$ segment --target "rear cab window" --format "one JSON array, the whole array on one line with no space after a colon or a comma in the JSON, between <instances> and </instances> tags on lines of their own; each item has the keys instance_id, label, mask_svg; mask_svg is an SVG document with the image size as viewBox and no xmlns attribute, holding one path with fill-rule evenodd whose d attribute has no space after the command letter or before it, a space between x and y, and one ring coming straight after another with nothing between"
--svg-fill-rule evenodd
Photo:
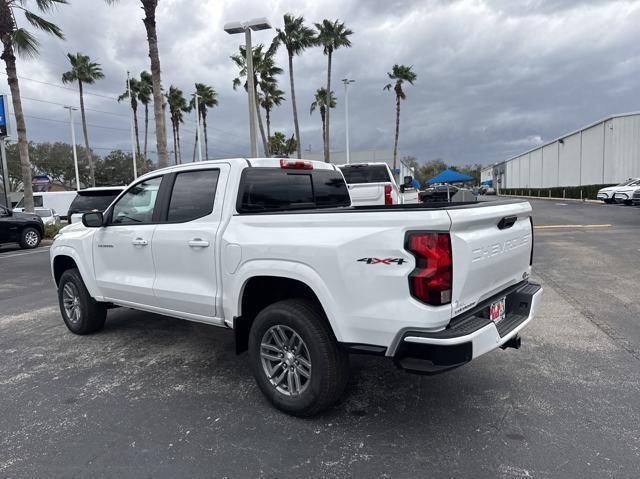
<instances>
[{"instance_id":1,"label":"rear cab window","mask_svg":"<svg viewBox=\"0 0 640 479\"><path fill-rule=\"evenodd\" d=\"M265 212L273 212L291 210L351 206L350 197L344 180L340 172L333 170L292 170L277 168L260 167L254 168L250 167L244 170L241 177L237 202L237 209L239 213Z\"/></svg>"},{"instance_id":2,"label":"rear cab window","mask_svg":"<svg viewBox=\"0 0 640 479\"><path fill-rule=\"evenodd\" d=\"M79 192L68 209L73 212L86 212L95 210L100 211L104 211L122 191L110 190L104 191L95 191Z\"/></svg>"},{"instance_id":3,"label":"rear cab window","mask_svg":"<svg viewBox=\"0 0 640 479\"><path fill-rule=\"evenodd\" d=\"M388 169L385 165L345 165L340 167L346 181L349 184L380 183L391 181Z\"/></svg>"}]
</instances>

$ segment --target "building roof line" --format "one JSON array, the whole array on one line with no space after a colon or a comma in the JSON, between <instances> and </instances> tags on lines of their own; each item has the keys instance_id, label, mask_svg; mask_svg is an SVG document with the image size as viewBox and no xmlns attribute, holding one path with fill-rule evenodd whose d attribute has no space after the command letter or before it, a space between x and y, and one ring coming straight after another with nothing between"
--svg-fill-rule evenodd
<instances>
[{"instance_id":1,"label":"building roof line","mask_svg":"<svg viewBox=\"0 0 640 479\"><path fill-rule=\"evenodd\" d=\"M620 118L637 115L640 115L640 111L630 112L610 115L573 131L562 135L554 139L539 145L502 161L497 162L487 166L493 166L511 161L528 154L539 149L541 149L563 139L586 130L600 124L616 118Z\"/></svg>"}]
</instances>

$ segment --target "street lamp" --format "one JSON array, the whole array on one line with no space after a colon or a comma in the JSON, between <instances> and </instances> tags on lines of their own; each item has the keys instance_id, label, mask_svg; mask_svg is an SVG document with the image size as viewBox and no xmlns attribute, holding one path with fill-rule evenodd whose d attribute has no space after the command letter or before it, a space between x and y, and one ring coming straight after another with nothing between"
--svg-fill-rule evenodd
<instances>
[{"instance_id":1,"label":"street lamp","mask_svg":"<svg viewBox=\"0 0 640 479\"><path fill-rule=\"evenodd\" d=\"M75 133L73 115L73 111L77 111L77 108L70 106L64 106L64 108L69 110L70 124L71 130L72 146L74 161L75 172L76 182L76 190L80 190L80 183L79 176L78 161L76 147Z\"/></svg>"},{"instance_id":2,"label":"street lamp","mask_svg":"<svg viewBox=\"0 0 640 479\"><path fill-rule=\"evenodd\" d=\"M348 92L348 88L349 84L353 83L356 81L345 77L342 81L344 85L345 93L345 120L346 126L345 124L346 134L346 163L350 165L350 155L349 132L349 115ZM331 103L330 92L328 102Z\"/></svg>"},{"instance_id":3,"label":"street lamp","mask_svg":"<svg viewBox=\"0 0 640 479\"><path fill-rule=\"evenodd\" d=\"M265 18L257 18L244 22L237 21L228 23L224 25L224 30L230 34L235 34L244 33L246 45L246 61L249 111L249 125L251 156L254 158L258 156L257 149L256 126L256 110L252 53L251 34L251 30L258 31L272 28L270 22Z\"/></svg>"},{"instance_id":4,"label":"street lamp","mask_svg":"<svg viewBox=\"0 0 640 479\"><path fill-rule=\"evenodd\" d=\"M198 161L202 163L202 146L201 148L202 140L200 121L199 102L200 97L197 93L193 93L195 107L196 117L196 123L197 133L196 133L198 152Z\"/></svg>"}]
</instances>

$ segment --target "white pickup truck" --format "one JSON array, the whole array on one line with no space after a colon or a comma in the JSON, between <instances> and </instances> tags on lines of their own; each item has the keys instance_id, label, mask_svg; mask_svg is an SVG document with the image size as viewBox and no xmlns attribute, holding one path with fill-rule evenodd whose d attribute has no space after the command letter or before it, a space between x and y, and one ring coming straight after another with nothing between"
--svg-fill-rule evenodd
<instances>
[{"instance_id":1,"label":"white pickup truck","mask_svg":"<svg viewBox=\"0 0 640 479\"><path fill-rule=\"evenodd\" d=\"M343 175L332 165L304 160L232 159L182 165L155 171L137 179L103 212L86 213L81 222L64 228L51 247L51 266L64 322L76 335L100 331L110 307L122 306L234 329L238 353L246 349L256 382L274 406L293 415L310 416L330 406L341 396L347 384L349 353L384 355L406 371L431 374L452 369L494 349L520 346L519 331L534 317L542 288L529 281L533 245L531 207L527 202L510 200L450 206L407 205L352 207Z\"/></svg>"},{"instance_id":2,"label":"white pickup truck","mask_svg":"<svg viewBox=\"0 0 640 479\"><path fill-rule=\"evenodd\" d=\"M375 163L357 163L338 165L345 178L353 206L408 204L419 203L419 191L412 186L412 178L407 176L405 184L398 186L390 168L386 163L379 162Z\"/></svg>"}]
</instances>

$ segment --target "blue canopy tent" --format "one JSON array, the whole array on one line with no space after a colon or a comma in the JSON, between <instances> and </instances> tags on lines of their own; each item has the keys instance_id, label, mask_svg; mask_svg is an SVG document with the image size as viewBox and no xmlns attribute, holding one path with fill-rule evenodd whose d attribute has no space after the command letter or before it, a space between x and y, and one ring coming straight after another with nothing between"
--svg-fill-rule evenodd
<instances>
[{"instance_id":1,"label":"blue canopy tent","mask_svg":"<svg viewBox=\"0 0 640 479\"><path fill-rule=\"evenodd\" d=\"M466 175L450 169L447 169L425 182L429 185L437 183L456 183L468 181L472 181L474 178L470 176Z\"/></svg>"}]
</instances>

